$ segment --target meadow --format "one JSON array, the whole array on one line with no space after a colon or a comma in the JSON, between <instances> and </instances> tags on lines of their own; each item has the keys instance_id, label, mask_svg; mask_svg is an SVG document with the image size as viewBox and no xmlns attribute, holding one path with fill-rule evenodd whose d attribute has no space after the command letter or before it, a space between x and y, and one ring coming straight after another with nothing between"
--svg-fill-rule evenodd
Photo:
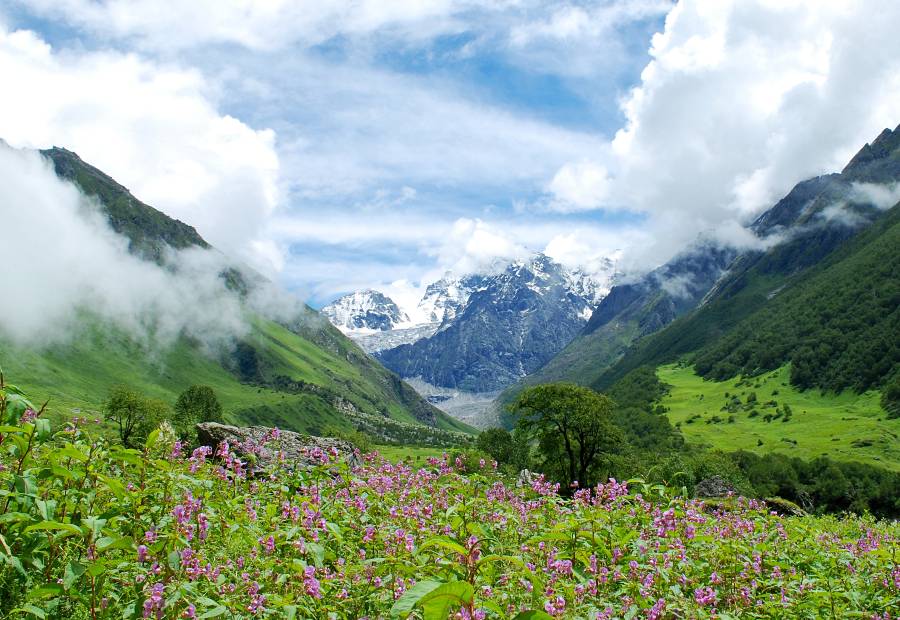
<instances>
[{"instance_id":1,"label":"meadow","mask_svg":"<svg viewBox=\"0 0 900 620\"><path fill-rule=\"evenodd\" d=\"M812 389L800 391L789 384L789 366L749 379L737 378L724 381L706 380L696 374L690 366L671 364L658 368L657 376L670 389L661 402L671 423L679 428L687 441L694 444L728 451L747 450L761 454L775 452L806 459L825 456L838 461L867 463L896 471L900 469L900 419L888 419L879 403L880 395L876 390L857 395L850 390L837 394Z\"/></svg>"},{"instance_id":2,"label":"meadow","mask_svg":"<svg viewBox=\"0 0 900 620\"><path fill-rule=\"evenodd\" d=\"M153 432L140 449L126 449L95 437L93 420L76 419L56 430L16 386L5 385L0 396L0 618L387 618L458 619L635 618L892 618L900 606L900 524L866 517L790 517L777 515L761 502L734 497L710 504L680 497L678 491L636 480L562 490L538 477L522 487L498 474L493 463L428 456L423 464L393 463L377 454L359 455L352 467L338 453L313 449L308 454L318 465L303 469L283 460L277 429L260 445L189 448L163 429Z\"/></svg>"}]
</instances>

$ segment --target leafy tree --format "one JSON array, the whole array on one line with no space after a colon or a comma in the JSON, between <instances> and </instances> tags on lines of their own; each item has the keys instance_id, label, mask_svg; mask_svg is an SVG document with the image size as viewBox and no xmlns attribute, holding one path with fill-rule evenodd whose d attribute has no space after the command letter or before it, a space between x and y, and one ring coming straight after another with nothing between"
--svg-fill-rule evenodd
<instances>
[{"instance_id":1,"label":"leafy tree","mask_svg":"<svg viewBox=\"0 0 900 620\"><path fill-rule=\"evenodd\" d=\"M476 443L477 449L487 454L499 464L518 471L529 467L529 458L530 446L527 438L520 432L512 433L502 428L491 428L483 431L477 436Z\"/></svg>"},{"instance_id":2,"label":"leafy tree","mask_svg":"<svg viewBox=\"0 0 900 620\"><path fill-rule=\"evenodd\" d=\"M522 392L511 406L513 412L519 415L519 427L526 435L535 439L547 467L567 482L578 481L582 486L593 484L597 471L605 455L613 454L620 450L624 442L624 435L613 423L611 418L614 406L611 399L588 388L567 383L555 383L531 387Z\"/></svg>"},{"instance_id":3,"label":"leafy tree","mask_svg":"<svg viewBox=\"0 0 900 620\"><path fill-rule=\"evenodd\" d=\"M117 424L119 437L123 445L132 446L143 439L165 419L169 417L171 412L169 406L163 401L147 398L129 387L120 385L112 388L105 406L105 418Z\"/></svg>"},{"instance_id":4,"label":"leafy tree","mask_svg":"<svg viewBox=\"0 0 900 620\"><path fill-rule=\"evenodd\" d=\"M505 429L499 428L491 428L483 431L479 434L476 440L476 447L480 450L486 453L499 463L507 463L511 461L514 450L514 444L512 434Z\"/></svg>"},{"instance_id":5,"label":"leafy tree","mask_svg":"<svg viewBox=\"0 0 900 620\"><path fill-rule=\"evenodd\" d=\"M185 438L193 435L195 425L200 422L217 422L222 420L222 407L212 388L204 385L193 385L181 393L176 402L174 408L176 415L174 425L180 437Z\"/></svg>"}]
</instances>

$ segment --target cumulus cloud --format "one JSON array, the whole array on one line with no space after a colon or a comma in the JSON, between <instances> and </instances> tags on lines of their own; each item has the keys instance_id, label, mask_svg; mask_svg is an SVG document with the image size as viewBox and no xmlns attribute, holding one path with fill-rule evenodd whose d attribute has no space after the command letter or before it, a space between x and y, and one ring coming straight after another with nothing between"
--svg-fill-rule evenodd
<instances>
[{"instance_id":1,"label":"cumulus cloud","mask_svg":"<svg viewBox=\"0 0 900 620\"><path fill-rule=\"evenodd\" d=\"M235 118L218 112L212 98L212 87L198 71L154 62L136 55L113 52L79 53L55 50L33 31L6 31L0 23L0 73L4 94L0 101L0 136L16 147L45 148L54 145L65 146L131 189L137 197L175 217L191 223L212 245L269 273L278 266L280 252L261 236L264 222L272 215L278 200L278 161L272 130L255 130Z\"/></svg>"},{"instance_id":2,"label":"cumulus cloud","mask_svg":"<svg viewBox=\"0 0 900 620\"><path fill-rule=\"evenodd\" d=\"M900 4L881 0L821 2L817 0L681 0L666 17L664 30L653 37L650 49L651 59L641 74L641 81L621 102L627 122L612 141L606 166L610 175L607 200L597 205L609 210L620 208L648 213L657 241L653 247L635 249L651 264L672 255L699 231L715 230L744 222L772 204L801 179L842 168L856 150L886 127L894 127L900 118L900 42L894 25L900 21Z\"/></svg>"},{"instance_id":3,"label":"cumulus cloud","mask_svg":"<svg viewBox=\"0 0 900 620\"><path fill-rule=\"evenodd\" d=\"M438 263L455 274L465 274L499 268L512 260L530 255L529 249L520 244L510 235L479 219L459 218L453 225L444 242L432 251L437 255Z\"/></svg>"},{"instance_id":4,"label":"cumulus cloud","mask_svg":"<svg viewBox=\"0 0 900 620\"><path fill-rule=\"evenodd\" d=\"M184 333L212 348L224 347L247 330L239 300L226 287L218 275L226 264L222 255L212 250L186 250L168 257L172 268L163 268L128 254L126 239L111 230L95 206L71 184L58 179L50 163L33 151L17 150L0 143L0 184L5 188L0 207L0 219L3 223L3 242L0 246L0 262L4 267L4 294L0 296L0 335L21 344L44 345L69 339L78 331L81 317L92 315L127 332L149 348L165 346Z\"/></svg>"},{"instance_id":5,"label":"cumulus cloud","mask_svg":"<svg viewBox=\"0 0 900 620\"><path fill-rule=\"evenodd\" d=\"M568 163L558 170L546 189L556 198L548 204L549 209L565 212L571 211L596 209L604 206L604 200L608 197L610 188L610 180L608 172L604 166L593 162L584 161L575 163Z\"/></svg>"}]
</instances>

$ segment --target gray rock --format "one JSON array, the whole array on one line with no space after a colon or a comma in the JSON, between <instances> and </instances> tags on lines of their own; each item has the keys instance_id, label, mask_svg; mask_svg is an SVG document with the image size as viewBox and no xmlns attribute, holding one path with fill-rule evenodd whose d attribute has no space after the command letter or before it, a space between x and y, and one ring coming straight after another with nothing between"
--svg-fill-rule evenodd
<instances>
[{"instance_id":1,"label":"gray rock","mask_svg":"<svg viewBox=\"0 0 900 620\"><path fill-rule=\"evenodd\" d=\"M258 467L265 468L279 459L279 453L283 454L285 463L289 466L312 467L320 463L317 458L318 450L328 455L335 455L338 459L346 461L352 467L358 466L360 462L351 443L340 439L309 436L294 432L279 430L275 439L275 429L261 426L239 427L209 422L196 424L199 444L216 449L222 442L227 441L231 452L254 461Z\"/></svg>"},{"instance_id":2,"label":"gray rock","mask_svg":"<svg viewBox=\"0 0 900 620\"><path fill-rule=\"evenodd\" d=\"M700 481L695 487L695 496L699 498L714 498L725 497L736 491L733 485L720 476L713 476Z\"/></svg>"}]
</instances>

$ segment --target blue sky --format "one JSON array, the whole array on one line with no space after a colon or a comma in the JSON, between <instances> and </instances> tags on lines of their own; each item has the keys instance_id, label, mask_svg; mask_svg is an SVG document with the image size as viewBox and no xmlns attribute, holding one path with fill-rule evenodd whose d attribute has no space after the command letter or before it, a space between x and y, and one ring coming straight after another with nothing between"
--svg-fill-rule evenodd
<instances>
[{"instance_id":1,"label":"blue sky","mask_svg":"<svg viewBox=\"0 0 900 620\"><path fill-rule=\"evenodd\" d=\"M712 231L732 244L749 242L739 226L804 177L838 168L861 143L898 122L897 39L875 14L897 9L874 0L855 5L757 0L515 0L492 2L477 0L331 0L258 3L160 0L15 0L0 7L0 65L15 96L0 104L0 134L15 146L67 146L114 176L146 201L191 224L219 248L255 266L317 306L349 290L372 286L408 298L446 270L463 271L548 248L564 263L588 267L620 250L631 269L647 269L670 256L699 233ZM853 52L864 39L875 57Z\"/></svg>"}]
</instances>

